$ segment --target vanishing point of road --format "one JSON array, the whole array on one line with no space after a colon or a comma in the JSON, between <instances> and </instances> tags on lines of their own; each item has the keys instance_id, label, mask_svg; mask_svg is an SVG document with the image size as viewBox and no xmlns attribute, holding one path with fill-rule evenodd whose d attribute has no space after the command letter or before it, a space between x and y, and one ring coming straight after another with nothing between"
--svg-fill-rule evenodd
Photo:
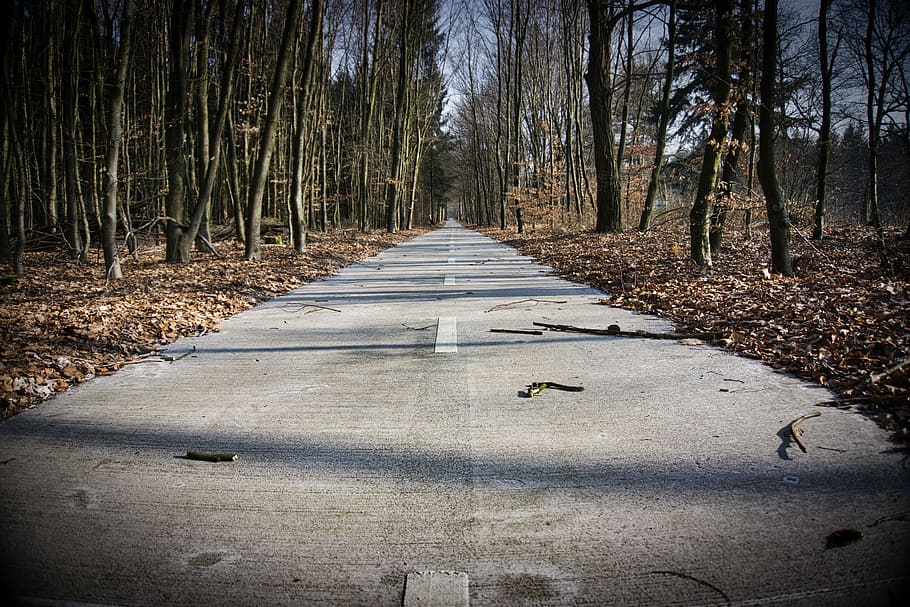
<instances>
[{"instance_id":1,"label":"vanishing point of road","mask_svg":"<svg viewBox=\"0 0 910 607\"><path fill-rule=\"evenodd\" d=\"M906 457L873 422L857 414L813 405L831 396L820 388L706 345L546 331L540 334L490 331L534 329L534 322L666 332L672 328L659 319L599 305L600 292L562 280L514 250L453 223L227 320L219 333L175 342L162 362L131 365L113 376L98 378L0 424L0 603L58 607L174 605L504 606L509 605L903 605L910 595L910 478ZM822 414L803 422L805 454L786 438L786 424L811 410ZM527 385L538 380L585 387L580 393L547 389L535 398L523 397ZM238 453L238 461L213 463L183 458L188 450ZM854 529L863 535L844 533L843 542L825 539L838 529Z\"/></svg>"}]
</instances>

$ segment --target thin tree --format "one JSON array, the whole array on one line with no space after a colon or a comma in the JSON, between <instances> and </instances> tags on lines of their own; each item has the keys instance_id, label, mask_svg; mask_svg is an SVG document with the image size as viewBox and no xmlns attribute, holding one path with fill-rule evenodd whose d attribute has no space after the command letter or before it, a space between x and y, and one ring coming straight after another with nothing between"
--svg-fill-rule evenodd
<instances>
[{"instance_id":1,"label":"thin tree","mask_svg":"<svg viewBox=\"0 0 910 607\"><path fill-rule=\"evenodd\" d=\"M256 260L261 258L261 225L263 201L274 145L276 132L278 128L290 60L295 45L294 41L300 20L302 0L290 0L287 9L285 25L269 96L267 114L259 144L259 150L249 189L247 213L247 228L245 254L247 260Z\"/></svg>"},{"instance_id":2,"label":"thin tree","mask_svg":"<svg viewBox=\"0 0 910 607\"><path fill-rule=\"evenodd\" d=\"M732 18L735 0L714 0L713 7L716 66L713 76L712 91L713 112L709 137L706 143L695 201L690 212L690 227L691 257L698 267L710 267L712 263L709 234L712 199L716 180L726 140L730 110L732 49L733 43Z\"/></svg>"},{"instance_id":3,"label":"thin tree","mask_svg":"<svg viewBox=\"0 0 910 607\"><path fill-rule=\"evenodd\" d=\"M648 1L636 4L633 0L623 9L618 8L615 2L607 0L587 0L590 23L590 42L588 70L585 76L589 92L597 189L596 194L596 206L597 216L595 229L596 233L618 232L622 231L622 189L620 175L620 160L617 153L613 124L614 89L612 57L613 53L612 42L614 30L621 21L635 12L668 1L662 0Z\"/></svg>"},{"instance_id":4,"label":"thin tree","mask_svg":"<svg viewBox=\"0 0 910 607\"><path fill-rule=\"evenodd\" d=\"M114 81L110 96L107 149L105 164L106 168L104 175L104 204L102 218L102 232L101 243L104 255L107 277L112 280L120 280L122 276L116 241L118 198L118 173L123 125L123 110L126 79L130 64L132 28L135 11L134 0L124 0L120 25L120 44L114 66Z\"/></svg>"},{"instance_id":5,"label":"thin tree","mask_svg":"<svg viewBox=\"0 0 910 607\"><path fill-rule=\"evenodd\" d=\"M401 5L401 10L399 28L399 52L398 75L395 100L395 115L391 156L392 165L386 187L386 228L389 233L397 232L399 228L399 185L402 181L403 141L405 134L405 120L409 112L407 94L408 78L410 74L411 50L411 1L405 0Z\"/></svg>"},{"instance_id":6,"label":"thin tree","mask_svg":"<svg viewBox=\"0 0 910 607\"><path fill-rule=\"evenodd\" d=\"M291 238L294 249L298 252L303 252L306 247L306 232L303 207L303 190L304 162L306 154L305 145L305 130L306 114L305 107L306 92L310 85L316 44L321 38L324 4L324 0L314 0L312 7L312 13L309 33L303 61L300 91L297 96L298 102L297 120L294 137L294 165L291 195Z\"/></svg>"},{"instance_id":7,"label":"thin tree","mask_svg":"<svg viewBox=\"0 0 910 607\"><path fill-rule=\"evenodd\" d=\"M777 105L776 81L778 45L778 0L766 0L763 22L763 39L762 66L760 84L759 135L759 152L758 173L765 199L770 231L772 272L786 276L793 276L789 248L789 234L790 224L786 202L778 182L775 158L774 137L775 127L774 112Z\"/></svg>"},{"instance_id":8,"label":"thin tree","mask_svg":"<svg viewBox=\"0 0 910 607\"><path fill-rule=\"evenodd\" d=\"M831 95L833 68L837 53L838 43L829 56L828 45L828 14L832 0L820 0L818 19L818 39L819 61L821 80L822 112L819 139L819 149L813 235L813 239L823 239L825 233L827 209L826 196L828 173L828 167L832 144L831 137L832 103Z\"/></svg>"},{"instance_id":9,"label":"thin tree","mask_svg":"<svg viewBox=\"0 0 910 607\"><path fill-rule=\"evenodd\" d=\"M654 160L645 201L639 224L639 231L645 232L650 224L661 175L663 168L667 136L670 119L670 100L673 85L675 66L676 28L676 0L670 0L667 27L667 55L664 79L661 96L660 114L656 139L656 147Z\"/></svg>"},{"instance_id":10,"label":"thin tree","mask_svg":"<svg viewBox=\"0 0 910 607\"><path fill-rule=\"evenodd\" d=\"M61 93L63 114L63 156L65 179L67 217L65 233L70 254L74 258L78 258L83 254L84 246L80 225L82 201L77 152L78 98L78 78L79 72L77 39L82 21L83 3L65 3L64 17L66 21L64 32Z\"/></svg>"}]
</instances>

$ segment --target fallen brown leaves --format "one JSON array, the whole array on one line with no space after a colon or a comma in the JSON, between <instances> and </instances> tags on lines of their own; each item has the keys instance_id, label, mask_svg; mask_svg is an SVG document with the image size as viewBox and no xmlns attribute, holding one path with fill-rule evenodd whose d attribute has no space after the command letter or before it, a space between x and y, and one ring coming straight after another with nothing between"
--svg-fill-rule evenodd
<instances>
[{"instance_id":1,"label":"fallen brown leaves","mask_svg":"<svg viewBox=\"0 0 910 607\"><path fill-rule=\"evenodd\" d=\"M243 261L241 246L235 243L220 243L222 258L197 253L188 264L164 264L162 248L144 251L139 260L123 259L124 280L106 283L103 263L99 260L81 266L57 252L35 252L26 254L26 275L13 284L0 285L0 419L8 416L95 376L110 374L155 352L158 348L179 338L217 330L217 323L240 311L375 254L388 247L414 236L417 232L363 234L355 231L338 231L327 235L310 234L307 253L297 254L289 247L265 246L260 262Z\"/></svg>"},{"instance_id":2,"label":"fallen brown leaves","mask_svg":"<svg viewBox=\"0 0 910 607\"><path fill-rule=\"evenodd\" d=\"M838 395L837 405L851 406L869 413L904 442L910 441L910 365L900 365L910 359L910 242L898 240L899 233L889 234L894 272L884 272L876 250L873 232L865 228L833 229L829 238L820 242L807 242L795 234L791 244L798 277L771 276L767 271L770 255L765 238L747 240L736 234L727 237L727 249L714 257L714 269L700 272L689 260L687 237L682 231L615 235L536 233L520 236L494 231L486 232L551 266L566 278L600 288L609 294L602 303L659 315L673 321L680 332L722 333L725 337L716 343L741 354L763 360L774 366L833 389Z\"/></svg>"}]
</instances>

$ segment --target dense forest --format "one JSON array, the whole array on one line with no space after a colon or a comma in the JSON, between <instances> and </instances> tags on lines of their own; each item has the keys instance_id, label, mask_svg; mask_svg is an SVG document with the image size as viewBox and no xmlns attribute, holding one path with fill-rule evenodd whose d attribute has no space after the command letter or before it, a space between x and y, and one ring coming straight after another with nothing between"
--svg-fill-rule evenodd
<instances>
[{"instance_id":1,"label":"dense forest","mask_svg":"<svg viewBox=\"0 0 910 607\"><path fill-rule=\"evenodd\" d=\"M0 223L0 256L16 274L27 273L25 250L55 247L84 262L91 251L103 251L109 280L121 276L119 259L150 242L165 243L167 262L187 262L193 249L217 253L217 240L232 236L243 242L246 259L258 259L263 242L285 235L297 251L305 250L307 232L340 229L395 231L456 215L467 222L509 229L563 225L604 233L648 228L671 219L688 221L693 262L709 267L727 229L768 232L773 244L773 271L788 275L790 232L823 239L829 221L877 226L884 259L887 226L899 226L910 236L910 6L903 0L635 0L269 0L15 0L3 3Z\"/></svg>"}]
</instances>

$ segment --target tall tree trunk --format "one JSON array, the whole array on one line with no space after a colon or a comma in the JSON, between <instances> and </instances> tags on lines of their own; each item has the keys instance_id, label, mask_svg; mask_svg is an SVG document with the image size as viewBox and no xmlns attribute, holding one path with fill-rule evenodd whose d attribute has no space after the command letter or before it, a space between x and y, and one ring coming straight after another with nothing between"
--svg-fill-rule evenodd
<instances>
[{"instance_id":1,"label":"tall tree trunk","mask_svg":"<svg viewBox=\"0 0 910 607\"><path fill-rule=\"evenodd\" d=\"M360 151L359 164L360 174L358 183L359 187L358 223L361 231L365 231L369 225L370 188L369 177L369 147L376 105L379 64L379 47L381 42L383 11L384 4L383 0L376 0L376 20L374 28L372 47L373 51L371 57L369 51L369 2L364 2L364 20L362 66L363 75L368 83L365 89L365 97L362 101L362 110L360 120Z\"/></svg>"},{"instance_id":2,"label":"tall tree trunk","mask_svg":"<svg viewBox=\"0 0 910 607\"><path fill-rule=\"evenodd\" d=\"M256 260L261 258L261 221L263 201L271 159L274 149L275 136L281 112L290 58L295 45L294 41L300 20L302 0L290 0L287 9L286 20L268 103L268 110L260 141L258 156L250 186L247 213L247 237L245 249L246 260Z\"/></svg>"},{"instance_id":3,"label":"tall tree trunk","mask_svg":"<svg viewBox=\"0 0 910 607\"><path fill-rule=\"evenodd\" d=\"M82 254L83 250L80 221L81 201L81 193L77 151L78 78L79 71L77 45L77 38L80 27L83 3L65 3L65 20L61 91L63 111L63 156L65 180L67 217L65 234L68 244L70 256L77 260Z\"/></svg>"},{"instance_id":4,"label":"tall tree trunk","mask_svg":"<svg viewBox=\"0 0 910 607\"><path fill-rule=\"evenodd\" d=\"M624 69L625 75L622 91L622 100L619 139L617 147L617 173L621 188L624 174L624 164L628 135L629 114L634 66L633 52L634 48L634 13L630 13L625 19L626 53Z\"/></svg>"},{"instance_id":5,"label":"tall tree trunk","mask_svg":"<svg viewBox=\"0 0 910 607\"><path fill-rule=\"evenodd\" d=\"M410 42L409 38L411 2L404 1L402 5L402 21L400 25L398 79L395 102L395 117L391 155L391 167L386 189L386 228L389 233L396 233L399 229L398 217L399 213L399 185L402 180L403 141L405 136L405 120L409 110L407 100L407 85L410 72Z\"/></svg>"},{"instance_id":6,"label":"tall tree trunk","mask_svg":"<svg viewBox=\"0 0 910 607\"><path fill-rule=\"evenodd\" d=\"M204 15L196 34L195 52L196 66L196 83L195 99L196 117L196 171L195 180L201 190L211 158L211 146L209 108L209 48L213 16L220 2L213 0L207 4ZM197 250L212 251L209 230L209 204L208 200L203 210L196 240Z\"/></svg>"},{"instance_id":7,"label":"tall tree trunk","mask_svg":"<svg viewBox=\"0 0 910 607\"><path fill-rule=\"evenodd\" d=\"M588 71L585 76L589 91L597 190L596 195L596 205L597 215L595 231L599 233L620 232L622 228L621 186L616 155L616 147L612 121L613 92L612 71L612 36L616 19L609 13L610 3L596 0L588 0L587 4L589 12L591 29Z\"/></svg>"},{"instance_id":8,"label":"tall tree trunk","mask_svg":"<svg viewBox=\"0 0 910 607\"><path fill-rule=\"evenodd\" d=\"M639 224L639 231L644 232L649 228L659 184L662 175L665 149L670 115L670 102L674 77L675 67L676 23L676 0L670 0L667 30L667 41L668 53L666 69L661 96L661 110L656 137L656 148L654 162L651 172L645 201Z\"/></svg>"},{"instance_id":9,"label":"tall tree trunk","mask_svg":"<svg viewBox=\"0 0 910 607\"><path fill-rule=\"evenodd\" d=\"M831 146L831 123L832 103L831 99L832 69L835 56L828 57L828 16L831 0L820 0L818 23L818 41L822 94L822 110L821 125L819 137L819 153L817 169L817 181L813 235L813 239L823 239L825 234L827 208L826 199L828 168Z\"/></svg>"},{"instance_id":10,"label":"tall tree trunk","mask_svg":"<svg viewBox=\"0 0 910 607\"><path fill-rule=\"evenodd\" d=\"M292 180L291 199L291 239L295 251L302 252L306 250L306 226L303 208L303 192L304 162L306 154L305 145L305 134L307 94L310 86L315 47L317 40L321 40L324 0L314 0L310 25L309 35L303 61L300 91L297 94L298 111L294 139L294 168Z\"/></svg>"},{"instance_id":11,"label":"tall tree trunk","mask_svg":"<svg viewBox=\"0 0 910 607\"><path fill-rule=\"evenodd\" d=\"M765 198L769 223L773 272L787 276L793 276L789 250L789 231L790 225L786 203L778 183L775 160L774 139L774 109L776 105L775 77L777 64L778 40L778 0L766 0L763 27L763 51L760 87L761 103L759 113L759 155L758 172Z\"/></svg>"},{"instance_id":12,"label":"tall tree trunk","mask_svg":"<svg viewBox=\"0 0 910 607\"><path fill-rule=\"evenodd\" d=\"M58 131L58 118L56 92L55 60L56 54L56 40L54 34L54 23L56 16L53 8L51 13L48 17L47 77L48 112L47 122L48 126L47 182L47 195L48 223L55 234L60 227L57 177Z\"/></svg>"},{"instance_id":13,"label":"tall tree trunk","mask_svg":"<svg viewBox=\"0 0 910 607\"><path fill-rule=\"evenodd\" d=\"M226 144L228 155L226 161L228 172L229 187L233 204L235 231L236 238L242 243L246 242L245 219L246 215L241 192L239 172L238 168L239 160L237 156L237 144L235 134L235 129L233 119L230 113L228 113L227 136Z\"/></svg>"},{"instance_id":14,"label":"tall tree trunk","mask_svg":"<svg viewBox=\"0 0 910 607\"><path fill-rule=\"evenodd\" d=\"M166 262L189 262L189 251L182 243L185 228L186 202L189 186L187 182L188 172L185 144L187 113L186 93L188 84L187 69L187 57L195 4L195 0L177 0L171 10L168 43L170 66L165 104L165 137L168 189L165 206L166 212Z\"/></svg>"},{"instance_id":15,"label":"tall tree trunk","mask_svg":"<svg viewBox=\"0 0 910 607\"><path fill-rule=\"evenodd\" d=\"M3 106L0 110L0 121L2 121L2 128L0 128L0 169L0 262L7 262L12 260L12 252L8 220L9 216L9 203L12 185L12 163L10 157L10 140L12 136L8 114L10 107L8 102L4 100Z\"/></svg>"},{"instance_id":16,"label":"tall tree trunk","mask_svg":"<svg viewBox=\"0 0 910 607\"><path fill-rule=\"evenodd\" d=\"M118 179L119 157L123 121L122 113L124 100L126 79L131 59L131 45L132 27L135 9L134 0L125 0L120 25L120 45L114 67L113 87L110 93L110 108L108 122L108 135L106 161L106 170L104 176L104 205L102 217L102 237L101 241L108 279L119 280L122 276L116 241L118 198Z\"/></svg>"},{"instance_id":17,"label":"tall tree trunk","mask_svg":"<svg viewBox=\"0 0 910 607\"><path fill-rule=\"evenodd\" d=\"M739 159L742 151L747 146L746 139L747 129L751 119L751 105L744 92L737 104L727 152L722 161L721 177L718 186L717 200L713 206L709 236L709 241L712 254L720 251L723 243L723 234L728 212L732 207L733 189L738 176Z\"/></svg>"},{"instance_id":18,"label":"tall tree trunk","mask_svg":"<svg viewBox=\"0 0 910 607\"><path fill-rule=\"evenodd\" d=\"M894 56L883 57L874 47L874 39L876 38L877 0L867 0L867 28L864 41L868 91L867 96L868 146L869 168L868 166L867 223L875 228L879 252L883 265L890 269L891 262L887 255L879 198L878 177L878 164L880 149L882 123L886 112L885 94L890 85L888 81L893 67ZM875 61L881 62L881 72L876 79ZM887 33L893 36L893 31Z\"/></svg>"},{"instance_id":19,"label":"tall tree trunk","mask_svg":"<svg viewBox=\"0 0 910 607\"><path fill-rule=\"evenodd\" d=\"M754 0L740 0L740 15L743 23L741 35L736 49L737 57L736 62L739 73L736 83L735 101L736 107L728 149L723 161L717 196L712 210L709 240L712 254L720 251L723 243L723 235L728 213L733 205L733 189L738 177L738 167L742 151L746 148L746 139L747 129L752 119L753 107L748 93L753 87L754 21Z\"/></svg>"},{"instance_id":20,"label":"tall tree trunk","mask_svg":"<svg viewBox=\"0 0 910 607\"><path fill-rule=\"evenodd\" d=\"M716 57L716 71L713 77L713 115L709 138L706 144L695 201L690 212L690 229L691 257L698 267L710 267L712 263L709 235L713 191L726 139L730 108L731 84L731 61L733 38L732 26L733 0L714 0L714 6Z\"/></svg>"}]
</instances>

